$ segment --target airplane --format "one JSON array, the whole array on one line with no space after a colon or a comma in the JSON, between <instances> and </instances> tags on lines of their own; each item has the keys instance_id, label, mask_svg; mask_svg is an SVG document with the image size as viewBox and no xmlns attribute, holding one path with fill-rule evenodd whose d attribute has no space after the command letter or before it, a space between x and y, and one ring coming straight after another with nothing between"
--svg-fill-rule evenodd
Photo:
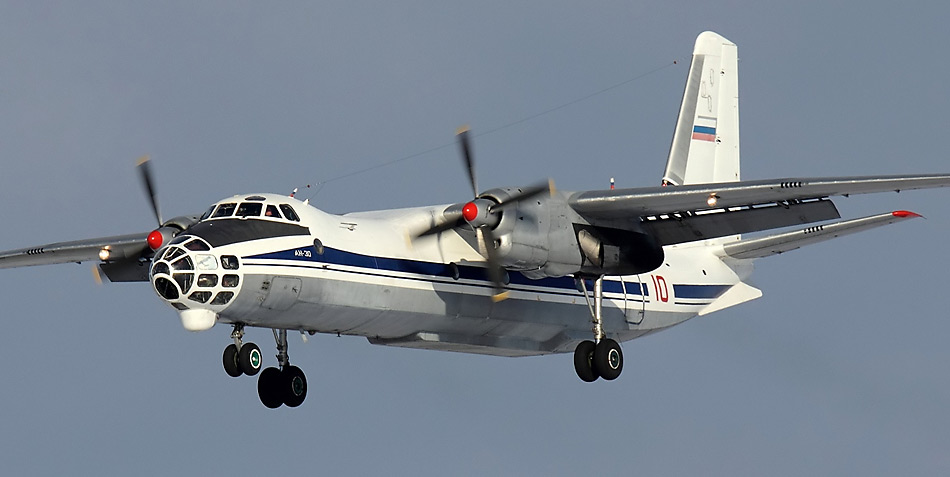
<instances>
[{"instance_id":1,"label":"airplane","mask_svg":"<svg viewBox=\"0 0 950 477\"><path fill-rule=\"evenodd\" d=\"M697 37L664 174L660 186L573 192L558 190L549 182L523 187L478 189L469 130L463 128L456 133L472 196L452 204L334 215L289 195L249 192L214 202L204 213L162 220L149 160L141 160L137 167L159 227L149 232L58 243L0 252L0 268L92 261L96 272L113 282L149 282L159 298L176 310L186 331L205 331L219 324L231 326L230 341L223 353L223 368L231 377L258 375L259 400L268 408L301 406L307 395L306 375L288 359L288 332L364 336L371 344L505 356L523 356L573 352L576 376L586 382L618 379L624 366L621 343L761 297L763 292L747 283L755 260L846 235L921 216L901 210L843 221L831 197L949 186L950 174L765 179L744 182L740 177L737 45L714 32L703 32ZM272 329L277 349L277 366L265 367L260 346L243 339L246 327Z\"/></svg>"}]
</instances>

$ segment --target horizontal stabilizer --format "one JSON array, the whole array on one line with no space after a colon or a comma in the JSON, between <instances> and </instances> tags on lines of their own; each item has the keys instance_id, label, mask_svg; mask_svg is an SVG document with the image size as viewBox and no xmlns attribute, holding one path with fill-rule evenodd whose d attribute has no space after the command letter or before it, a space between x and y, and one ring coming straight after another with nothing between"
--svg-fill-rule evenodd
<instances>
[{"instance_id":1,"label":"horizontal stabilizer","mask_svg":"<svg viewBox=\"0 0 950 477\"><path fill-rule=\"evenodd\" d=\"M748 239L725 245L723 250L728 256L739 259L752 259L765 257L778 254L797 249L803 246L820 242L908 219L920 217L917 213L905 211L894 212L822 225L815 226L800 230L772 235L760 238Z\"/></svg>"},{"instance_id":2,"label":"horizontal stabilizer","mask_svg":"<svg viewBox=\"0 0 950 477\"><path fill-rule=\"evenodd\" d=\"M739 282L731 287L714 301L698 312L698 316L702 316L730 307L756 299L762 296L762 291L743 282Z\"/></svg>"}]
</instances>

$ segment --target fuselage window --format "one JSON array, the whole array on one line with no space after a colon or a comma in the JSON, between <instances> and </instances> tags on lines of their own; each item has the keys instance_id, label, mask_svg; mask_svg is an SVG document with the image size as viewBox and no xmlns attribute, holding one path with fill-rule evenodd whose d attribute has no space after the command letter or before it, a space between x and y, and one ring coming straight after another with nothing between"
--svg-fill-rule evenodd
<instances>
[{"instance_id":1,"label":"fuselage window","mask_svg":"<svg viewBox=\"0 0 950 477\"><path fill-rule=\"evenodd\" d=\"M187 255L171 264L171 267L175 270L194 270L194 266L192 261Z\"/></svg>"},{"instance_id":2,"label":"fuselage window","mask_svg":"<svg viewBox=\"0 0 950 477\"><path fill-rule=\"evenodd\" d=\"M275 218L281 218L281 216L276 206L274 205L267 205L266 207L265 216Z\"/></svg>"},{"instance_id":3,"label":"fuselage window","mask_svg":"<svg viewBox=\"0 0 950 477\"><path fill-rule=\"evenodd\" d=\"M301 220L299 217L291 206L287 204L281 204L280 209L288 220L297 222Z\"/></svg>"},{"instance_id":4,"label":"fuselage window","mask_svg":"<svg viewBox=\"0 0 950 477\"><path fill-rule=\"evenodd\" d=\"M203 287L210 288L216 286L218 282L218 278L217 275L209 274L203 274L198 276L197 283L199 287Z\"/></svg>"},{"instance_id":5,"label":"fuselage window","mask_svg":"<svg viewBox=\"0 0 950 477\"><path fill-rule=\"evenodd\" d=\"M221 258L222 268L229 270L235 270L239 268L238 260L236 256L228 255L222 255Z\"/></svg>"},{"instance_id":6,"label":"fuselage window","mask_svg":"<svg viewBox=\"0 0 950 477\"><path fill-rule=\"evenodd\" d=\"M211 305L222 305L226 304L233 298L234 294L233 292L223 291L217 294L214 299L211 303Z\"/></svg>"},{"instance_id":7,"label":"fuselage window","mask_svg":"<svg viewBox=\"0 0 950 477\"><path fill-rule=\"evenodd\" d=\"M236 215L239 217L260 216L261 214L263 204L259 203L252 203L244 202L238 207Z\"/></svg>"},{"instance_id":8,"label":"fuselage window","mask_svg":"<svg viewBox=\"0 0 950 477\"><path fill-rule=\"evenodd\" d=\"M232 215L235 209L236 205L235 203L226 203L224 204L220 204L215 212L212 216L212 218L224 217L228 217Z\"/></svg>"}]
</instances>

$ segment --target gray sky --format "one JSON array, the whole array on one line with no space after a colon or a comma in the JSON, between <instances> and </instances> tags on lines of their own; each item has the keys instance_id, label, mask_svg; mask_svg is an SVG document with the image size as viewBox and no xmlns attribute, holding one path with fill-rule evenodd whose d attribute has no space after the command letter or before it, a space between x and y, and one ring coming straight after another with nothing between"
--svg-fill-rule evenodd
<instances>
[{"instance_id":1,"label":"gray sky","mask_svg":"<svg viewBox=\"0 0 950 477\"><path fill-rule=\"evenodd\" d=\"M739 44L743 178L946 172L948 7L859 2L692 3L599 1L447 2L169 2L142 8L139 2L0 2L0 250L64 240L152 230L153 220L134 170L135 158L151 153L165 217L199 212L221 197L248 192L283 192L451 143L461 123L481 134L657 69L636 81L538 118L474 138L480 187L520 185L551 176L563 190L602 189L613 175L620 187L656 185L662 173L695 35L710 28ZM760 261L753 282L766 292L763 298L625 345L625 374L616 382L587 385L574 376L570 355L512 359L376 347L357 337L314 336L307 345L292 337L290 358L306 371L311 389L304 407L269 411L258 402L255 378L233 379L224 374L220 359L231 329L221 326L199 334L184 332L176 315L144 284L95 286L88 264L0 271L4 339L0 343L0 474L246 474L283 473L444 475L630 473L678 475L945 474L950 470L950 346L946 312L948 192L940 190L857 197L837 201L845 218L907 208L929 217ZM329 182L312 201L320 208L337 212L455 202L469 195L454 145L354 177ZM260 344L272 365L273 340L265 330L250 330L247 338Z\"/></svg>"}]
</instances>

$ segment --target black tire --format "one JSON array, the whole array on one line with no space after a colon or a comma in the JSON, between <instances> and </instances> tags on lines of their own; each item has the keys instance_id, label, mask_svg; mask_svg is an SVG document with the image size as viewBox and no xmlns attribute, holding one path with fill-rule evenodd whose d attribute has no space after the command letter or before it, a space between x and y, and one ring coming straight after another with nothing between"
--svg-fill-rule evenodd
<instances>
[{"instance_id":1,"label":"black tire","mask_svg":"<svg viewBox=\"0 0 950 477\"><path fill-rule=\"evenodd\" d=\"M261 374L258 380L258 389L259 397L263 405L268 408L273 409L280 407L283 403L283 396L281 392L282 373L278 368L272 367L267 367Z\"/></svg>"},{"instance_id":2,"label":"black tire","mask_svg":"<svg viewBox=\"0 0 950 477\"><path fill-rule=\"evenodd\" d=\"M244 343L239 350L238 361L241 371L248 376L256 375L261 370L262 364L262 354L259 347L253 343Z\"/></svg>"},{"instance_id":3,"label":"black tire","mask_svg":"<svg viewBox=\"0 0 950 477\"><path fill-rule=\"evenodd\" d=\"M591 341L585 340L578 344L574 353L574 365L576 373L581 380L587 382L592 382L598 379L597 369L594 365L594 360L595 344Z\"/></svg>"},{"instance_id":4,"label":"black tire","mask_svg":"<svg viewBox=\"0 0 950 477\"><path fill-rule=\"evenodd\" d=\"M223 355L223 365L227 374L232 377L240 377L243 373L238 362L238 351L235 344L230 344L225 349Z\"/></svg>"},{"instance_id":5,"label":"black tire","mask_svg":"<svg viewBox=\"0 0 950 477\"><path fill-rule=\"evenodd\" d=\"M307 383L305 375L301 369L295 366L287 366L281 373L281 383L283 395L283 402L289 407L296 407L302 404L306 397L307 393Z\"/></svg>"},{"instance_id":6,"label":"black tire","mask_svg":"<svg viewBox=\"0 0 950 477\"><path fill-rule=\"evenodd\" d=\"M607 380L614 380L621 374L623 366L623 355L620 346L615 340L609 339L603 339L596 346L594 353L594 365L601 377Z\"/></svg>"}]
</instances>

